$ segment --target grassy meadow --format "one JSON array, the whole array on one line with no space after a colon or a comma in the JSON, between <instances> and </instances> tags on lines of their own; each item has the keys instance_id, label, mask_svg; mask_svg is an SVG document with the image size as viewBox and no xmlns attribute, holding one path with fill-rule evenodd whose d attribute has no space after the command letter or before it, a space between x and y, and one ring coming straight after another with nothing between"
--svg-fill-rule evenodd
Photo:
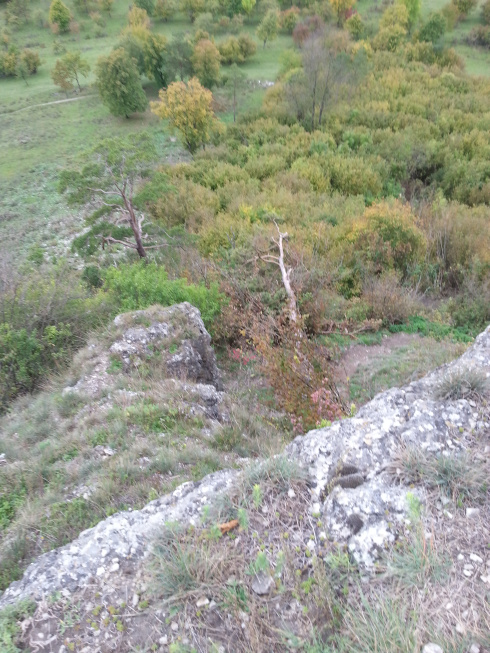
<instances>
[{"instance_id":1,"label":"grassy meadow","mask_svg":"<svg viewBox=\"0 0 490 653\"><path fill-rule=\"evenodd\" d=\"M3 243L10 241L4 255L9 259L22 260L35 245L45 246L58 256L65 254L73 235L82 230L81 216L68 207L58 193L56 187L60 169L69 165L80 152L94 146L99 140L138 131L149 131L161 145L162 159L170 153L178 157L181 151L177 140L170 141L162 122L150 112L134 114L129 120L113 117L102 103L94 86L95 66L99 57L109 54L127 23L127 3L116 0L110 15L104 14L105 27L97 27L86 14L78 12L67 2L79 25L79 34L54 35L48 26L42 28L32 20L12 33L12 41L20 48L27 47L39 52L42 64L37 73L28 78L27 83L19 78L0 79L0 179L2 190L0 197L0 238ZM260 106L265 89L255 82L273 81L277 77L281 52L291 45L291 38L281 34L265 48L259 46L254 57L241 66L251 83L239 111ZM91 67L89 75L81 80L82 92L66 94L52 82L51 71L63 51L80 51ZM182 15L178 15L167 23L153 22L152 29L170 39L174 34L192 32L192 24ZM50 2L46 0L35 0L29 4L32 16L41 11L47 21ZM144 80L144 87L149 100L157 99L158 89L152 81ZM220 100L221 118L226 122L232 121L232 114ZM254 34L257 22L244 25L242 31ZM0 5L0 26L3 25L5 5ZM218 43L227 36L221 35L216 38Z\"/></svg>"}]
</instances>

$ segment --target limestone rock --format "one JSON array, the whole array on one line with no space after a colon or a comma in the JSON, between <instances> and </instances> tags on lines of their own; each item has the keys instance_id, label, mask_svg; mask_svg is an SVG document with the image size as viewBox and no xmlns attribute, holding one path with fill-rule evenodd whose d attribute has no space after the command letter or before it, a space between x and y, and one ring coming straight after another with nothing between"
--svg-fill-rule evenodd
<instances>
[{"instance_id":1,"label":"limestone rock","mask_svg":"<svg viewBox=\"0 0 490 653\"><path fill-rule=\"evenodd\" d=\"M266 595L270 592L274 585L274 581L270 574L263 572L258 572L255 576L252 583L252 589L256 595Z\"/></svg>"},{"instance_id":2,"label":"limestone rock","mask_svg":"<svg viewBox=\"0 0 490 653\"><path fill-rule=\"evenodd\" d=\"M209 475L199 482L187 482L180 486L172 493L149 503L143 510L118 513L101 522L96 526L81 533L77 539L72 543L42 555L27 568L21 580L13 582L0 598L0 609L23 598L29 597L37 600L64 589L74 592L88 583L92 577L109 575L112 561L116 557L125 571L130 571L148 553L153 533L167 522L195 523L204 505L209 504L213 496L228 489L237 475L236 471L222 471Z\"/></svg>"},{"instance_id":3,"label":"limestone rock","mask_svg":"<svg viewBox=\"0 0 490 653\"><path fill-rule=\"evenodd\" d=\"M222 391L222 383L211 343L211 338L204 325L199 310L185 302L169 307L154 306L144 310L135 311L119 315L114 319L113 340L108 350L94 343L81 352L82 356L89 361L89 371L83 368L80 377L74 385L65 388L64 393L73 392L95 398L114 390L114 378L112 370L119 365L123 373L128 374L145 365L158 367L158 373L163 378L174 379L182 383L193 383L202 386L200 393L205 399L206 403L216 403L216 391Z\"/></svg>"},{"instance_id":4,"label":"limestone rock","mask_svg":"<svg viewBox=\"0 0 490 653\"><path fill-rule=\"evenodd\" d=\"M335 541L347 544L354 558L364 567L371 568L386 545L394 541L407 516L407 492L416 493L423 502L424 496L422 490L411 490L401 484L395 484L390 466L400 446L419 448L435 455L456 455L464 450L464 439L460 434L476 428L479 417L477 408L465 400L442 401L436 398L438 386L447 375L466 368L477 368L490 376L490 327L476 339L473 346L459 359L433 372L424 378L403 388L395 388L379 394L359 411L355 417L336 422L331 427L315 430L296 438L286 449L289 456L298 460L307 468L316 486L314 492L321 506L313 511L322 513L322 521ZM467 517L476 517L480 511L476 508L467 508Z\"/></svg>"},{"instance_id":5,"label":"limestone rock","mask_svg":"<svg viewBox=\"0 0 490 653\"><path fill-rule=\"evenodd\" d=\"M438 645L434 643L428 643L423 647L422 652L423 653L444 653L443 649Z\"/></svg>"},{"instance_id":6,"label":"limestone rock","mask_svg":"<svg viewBox=\"0 0 490 653\"><path fill-rule=\"evenodd\" d=\"M211 346L211 338L204 325L199 310L187 302L168 307L155 306L145 310L122 314L115 318L114 324L123 330L120 336L110 347L110 352L120 357L127 372L139 366L149 357L158 354L161 359L160 364L166 369L168 377L214 386L218 391L223 389L213 350Z\"/></svg>"},{"instance_id":7,"label":"limestone rock","mask_svg":"<svg viewBox=\"0 0 490 653\"><path fill-rule=\"evenodd\" d=\"M407 520L407 494L416 492L423 501L423 491L404 487L402 477L396 479L392 463L401 445L416 447L434 455L457 455L465 450L465 433L476 437L489 426L482 421L478 407L465 400L439 400L435 391L444 377L464 367L473 367L490 375L490 326L460 359L403 388L396 388L378 395L352 418L337 422L328 428L315 430L294 440L286 449L287 456L298 461L308 469L313 487L311 501L311 513L321 513L322 528L334 541L345 543L362 568L372 569L380 552L395 539ZM25 597L39 598L57 592L73 592L86 585L99 574L102 583L115 560L124 573L130 573L150 551L152 533L166 522L197 523L203 507L219 492L227 492L236 481L238 471L224 471L210 475L198 483L185 483L170 494L150 503L142 510L116 514L83 533L71 544L42 555L28 567L21 580L12 583L0 599L0 609ZM172 374L191 377L202 385L196 392L211 409L214 405L220 381L208 336L197 310L186 303L169 309L155 308L116 318L116 325L119 329L117 353L128 368L145 359L157 344L163 348L162 358ZM259 588L272 587L270 578L263 578ZM467 516L478 517L478 508L467 508ZM187 382L179 378L170 382L187 386ZM173 339L178 335L187 343L183 346ZM100 379L93 374L93 385L97 388ZM95 357L98 366L102 360L97 353Z\"/></svg>"}]
</instances>

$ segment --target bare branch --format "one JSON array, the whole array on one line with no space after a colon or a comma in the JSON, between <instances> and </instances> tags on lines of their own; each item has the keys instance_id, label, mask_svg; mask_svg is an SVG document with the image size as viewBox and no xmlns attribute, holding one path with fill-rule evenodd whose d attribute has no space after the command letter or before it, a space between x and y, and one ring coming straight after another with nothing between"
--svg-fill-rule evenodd
<instances>
[{"instance_id":1,"label":"bare branch","mask_svg":"<svg viewBox=\"0 0 490 653\"><path fill-rule=\"evenodd\" d=\"M120 194L115 191L111 190L112 191L107 191L100 188L96 188L88 187L88 190L106 195L116 195Z\"/></svg>"},{"instance_id":2,"label":"bare branch","mask_svg":"<svg viewBox=\"0 0 490 653\"><path fill-rule=\"evenodd\" d=\"M291 267L287 268L284 261L284 241L288 239L288 232L281 232L277 223L274 219L273 221L278 234L278 239L272 237L272 241L275 243L279 250L279 256L268 254L259 257L263 261L275 264L280 268L282 281L288 297L289 315L291 322L297 324L300 316L297 306L296 296L292 287L290 278L293 270Z\"/></svg>"},{"instance_id":3,"label":"bare branch","mask_svg":"<svg viewBox=\"0 0 490 653\"><path fill-rule=\"evenodd\" d=\"M110 236L102 236L102 239L103 249L105 248L105 244L112 243L118 243L130 248L137 249L137 245L129 242L116 239Z\"/></svg>"}]
</instances>

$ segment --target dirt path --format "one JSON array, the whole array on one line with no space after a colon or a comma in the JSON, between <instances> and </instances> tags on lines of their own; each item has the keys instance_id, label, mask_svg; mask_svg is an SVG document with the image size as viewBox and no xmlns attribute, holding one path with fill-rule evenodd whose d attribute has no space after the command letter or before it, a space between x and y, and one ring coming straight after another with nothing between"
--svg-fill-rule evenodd
<instances>
[{"instance_id":1,"label":"dirt path","mask_svg":"<svg viewBox=\"0 0 490 653\"><path fill-rule=\"evenodd\" d=\"M421 336L417 334L397 333L392 335L383 337L382 344L368 346L361 344L357 344L350 347L342 354L338 364L340 369L346 378L352 378L359 366L364 366L368 364L373 360L385 357L397 349L408 346L415 341L420 340Z\"/></svg>"},{"instance_id":2,"label":"dirt path","mask_svg":"<svg viewBox=\"0 0 490 653\"><path fill-rule=\"evenodd\" d=\"M16 110L15 111L0 113L0 115L12 115L16 113L30 109L37 108L54 105L71 102L78 101L92 96L94 94L88 94L90 95L85 95L72 98L67 98L65 99L38 104L26 106Z\"/></svg>"}]
</instances>

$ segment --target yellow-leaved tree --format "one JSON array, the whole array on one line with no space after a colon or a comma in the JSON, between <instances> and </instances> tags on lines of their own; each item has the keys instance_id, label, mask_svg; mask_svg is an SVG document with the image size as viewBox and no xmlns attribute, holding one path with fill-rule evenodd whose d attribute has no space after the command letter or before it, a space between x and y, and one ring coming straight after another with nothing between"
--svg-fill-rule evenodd
<instances>
[{"instance_id":1,"label":"yellow-leaved tree","mask_svg":"<svg viewBox=\"0 0 490 653\"><path fill-rule=\"evenodd\" d=\"M329 0L337 16L338 26L342 25L346 16L347 11L352 8L356 0Z\"/></svg>"},{"instance_id":2,"label":"yellow-leaved tree","mask_svg":"<svg viewBox=\"0 0 490 653\"><path fill-rule=\"evenodd\" d=\"M168 119L172 128L177 129L180 133L183 141L188 150L192 153L209 141L213 127L217 123L212 107L212 93L201 85L198 79L194 77L187 82L172 82L167 89L159 90L159 101L151 103L151 109L153 113L163 119Z\"/></svg>"}]
</instances>

